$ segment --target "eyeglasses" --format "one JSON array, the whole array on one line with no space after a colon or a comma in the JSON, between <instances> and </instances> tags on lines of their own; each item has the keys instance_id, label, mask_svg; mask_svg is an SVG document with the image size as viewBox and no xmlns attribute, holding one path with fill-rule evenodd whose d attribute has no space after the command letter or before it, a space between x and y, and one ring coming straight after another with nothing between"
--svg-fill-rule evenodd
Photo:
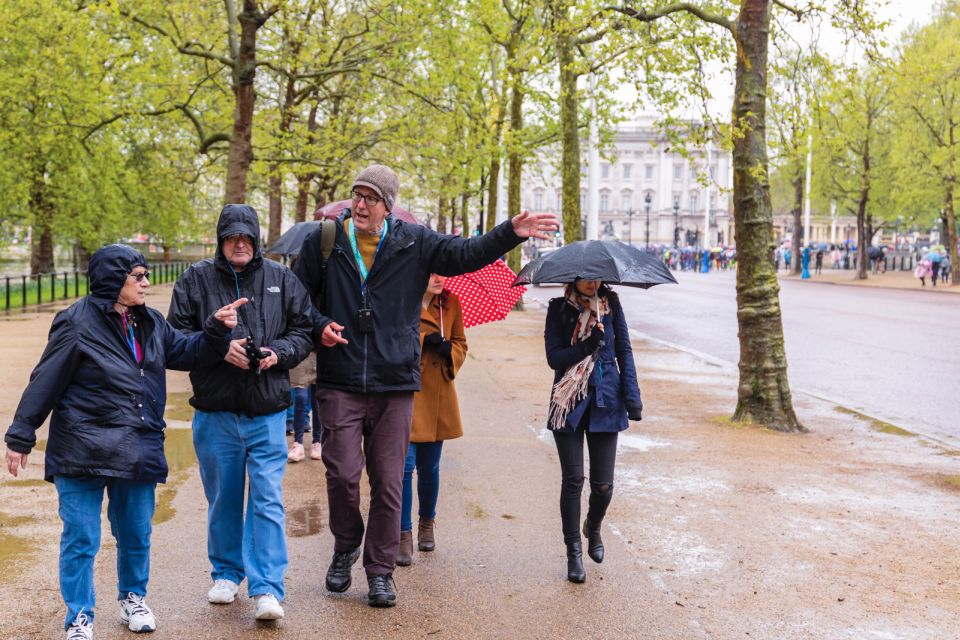
<instances>
[{"instance_id":1,"label":"eyeglasses","mask_svg":"<svg viewBox=\"0 0 960 640\"><path fill-rule=\"evenodd\" d=\"M368 207L372 207L378 204L384 200L376 195L364 195L354 189L351 193L352 199L354 203L358 203L362 199Z\"/></svg>"},{"instance_id":2,"label":"eyeglasses","mask_svg":"<svg viewBox=\"0 0 960 640\"><path fill-rule=\"evenodd\" d=\"M251 237L245 234L234 234L224 238L224 242L238 243L242 241L244 243L250 246L253 246L253 241Z\"/></svg>"},{"instance_id":3,"label":"eyeglasses","mask_svg":"<svg viewBox=\"0 0 960 640\"><path fill-rule=\"evenodd\" d=\"M127 274L135 279L138 283L145 279L149 279L150 275L150 271L142 271L144 272L133 273Z\"/></svg>"}]
</instances>

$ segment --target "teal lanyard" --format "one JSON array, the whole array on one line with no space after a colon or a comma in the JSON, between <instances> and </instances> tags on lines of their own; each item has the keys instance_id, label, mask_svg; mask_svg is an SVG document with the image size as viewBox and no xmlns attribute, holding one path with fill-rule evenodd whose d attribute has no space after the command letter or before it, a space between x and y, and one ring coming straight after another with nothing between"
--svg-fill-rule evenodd
<instances>
[{"instance_id":1,"label":"teal lanyard","mask_svg":"<svg viewBox=\"0 0 960 640\"><path fill-rule=\"evenodd\" d=\"M360 275L360 290L362 296L365 288L365 282L369 272L359 251L353 222L351 219L350 228L349 241L357 264ZM382 233L375 252L374 262L383 244L388 232L388 222L384 219Z\"/></svg>"},{"instance_id":2,"label":"teal lanyard","mask_svg":"<svg viewBox=\"0 0 960 640\"><path fill-rule=\"evenodd\" d=\"M127 331L127 335L126 336L128 345L131 351L135 361L139 363L139 360L137 354L136 343L134 335L134 329L132 325L127 323L125 315L121 314L122 323Z\"/></svg>"}]
</instances>

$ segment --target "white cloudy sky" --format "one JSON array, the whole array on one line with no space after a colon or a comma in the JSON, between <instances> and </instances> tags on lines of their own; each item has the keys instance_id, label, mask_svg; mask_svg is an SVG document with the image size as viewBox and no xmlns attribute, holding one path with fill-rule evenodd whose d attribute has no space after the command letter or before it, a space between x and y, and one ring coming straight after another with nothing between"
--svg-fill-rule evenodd
<instances>
[{"instance_id":1,"label":"white cloudy sky","mask_svg":"<svg viewBox=\"0 0 960 640\"><path fill-rule=\"evenodd\" d=\"M914 23L923 24L931 19L939 0L876 0L873 4L880 18L891 21L887 33L887 41L892 44L897 42L904 31ZM709 107L712 114L721 119L728 117L732 101L733 85L732 71L719 65L711 71L715 79L709 84L713 97ZM832 57L841 57L845 55L842 39L837 35L822 31L818 46ZM798 24L794 36L800 42L810 42L809 25ZM698 113L690 112L689 117L699 118Z\"/></svg>"}]
</instances>

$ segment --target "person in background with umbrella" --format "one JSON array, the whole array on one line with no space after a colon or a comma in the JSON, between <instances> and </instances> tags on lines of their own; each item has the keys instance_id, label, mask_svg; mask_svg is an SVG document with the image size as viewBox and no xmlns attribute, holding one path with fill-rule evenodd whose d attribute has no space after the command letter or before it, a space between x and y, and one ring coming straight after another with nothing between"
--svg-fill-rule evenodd
<instances>
[{"instance_id":1,"label":"person in background with umbrella","mask_svg":"<svg viewBox=\"0 0 960 640\"><path fill-rule=\"evenodd\" d=\"M462 437L463 431L454 379L466 358L467 348L461 305L456 294L444 289L446 277L432 273L423 299L420 326L421 350L421 390L414 394L413 422L403 478L399 551L397 555L397 564L403 566L411 565L413 549L412 530L413 473L416 468L419 521L417 541L419 550L429 552L435 549L434 526L439 488L439 467L443 441Z\"/></svg>"},{"instance_id":2,"label":"person in background with umbrella","mask_svg":"<svg viewBox=\"0 0 960 640\"><path fill-rule=\"evenodd\" d=\"M551 396L548 428L552 430L560 461L562 478L560 504L563 537L567 548L567 577L571 582L582 583L585 579L580 532L581 495L584 477L583 444L586 439L590 457L590 486L589 509L581 529L587 538L589 556L598 563L603 561L604 551L601 535L601 524L612 497L618 433L628 428L629 420L640 420L643 407L626 320L617 295L600 281L579 278L567 286L564 297L556 298L549 302L544 335L547 363L556 372Z\"/></svg>"}]
</instances>

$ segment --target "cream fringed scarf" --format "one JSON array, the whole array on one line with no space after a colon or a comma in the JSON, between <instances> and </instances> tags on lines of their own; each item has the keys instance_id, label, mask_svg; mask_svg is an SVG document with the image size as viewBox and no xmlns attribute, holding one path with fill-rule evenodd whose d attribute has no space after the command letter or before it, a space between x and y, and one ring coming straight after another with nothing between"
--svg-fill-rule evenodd
<instances>
[{"instance_id":1,"label":"cream fringed scarf","mask_svg":"<svg viewBox=\"0 0 960 640\"><path fill-rule=\"evenodd\" d=\"M567 416L586 395L589 381L599 353L599 349L594 351L568 369L559 381L554 385L549 412L548 427L552 430L564 429ZM590 335L594 327L610 311L606 297L588 297L579 293L574 289L567 296L567 302L580 312L571 340L571 346L581 342Z\"/></svg>"}]
</instances>

